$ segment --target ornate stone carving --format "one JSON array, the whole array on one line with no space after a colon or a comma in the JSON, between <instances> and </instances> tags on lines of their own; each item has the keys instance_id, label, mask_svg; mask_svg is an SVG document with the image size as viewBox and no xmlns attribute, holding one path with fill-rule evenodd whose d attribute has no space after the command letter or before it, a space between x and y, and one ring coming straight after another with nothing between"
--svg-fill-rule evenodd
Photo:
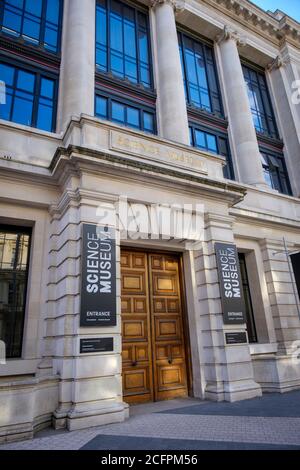
<instances>
[{"instance_id":1,"label":"ornate stone carving","mask_svg":"<svg viewBox=\"0 0 300 470\"><path fill-rule=\"evenodd\" d=\"M246 46L247 42L246 38L240 36L237 31L234 31L233 29L226 25L222 33L216 37L216 42L219 44L223 42L223 41L232 40L236 41L237 45L243 47L241 46Z\"/></svg>"},{"instance_id":2,"label":"ornate stone carving","mask_svg":"<svg viewBox=\"0 0 300 470\"><path fill-rule=\"evenodd\" d=\"M279 55L267 66L267 70L271 72L271 71L276 70L280 68L285 66L287 63L287 61L280 55Z\"/></svg>"},{"instance_id":3,"label":"ornate stone carving","mask_svg":"<svg viewBox=\"0 0 300 470\"><path fill-rule=\"evenodd\" d=\"M185 8L185 1L183 0L150 0L150 4L152 8L154 8L158 5L160 4L169 3L173 7L175 12L179 12L184 10Z\"/></svg>"}]
</instances>

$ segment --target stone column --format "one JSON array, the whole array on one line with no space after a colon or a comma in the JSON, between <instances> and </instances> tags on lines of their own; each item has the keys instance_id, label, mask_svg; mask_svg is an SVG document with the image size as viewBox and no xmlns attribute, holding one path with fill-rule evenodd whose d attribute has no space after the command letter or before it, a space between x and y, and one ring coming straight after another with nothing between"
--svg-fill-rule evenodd
<instances>
[{"instance_id":1,"label":"stone column","mask_svg":"<svg viewBox=\"0 0 300 470\"><path fill-rule=\"evenodd\" d=\"M175 18L175 11L180 5L174 0L152 0L153 16L153 24L154 38L153 36L155 65L156 83L158 98L158 104L157 108L160 133L162 137L180 143L190 145L187 111L180 57Z\"/></svg>"},{"instance_id":2,"label":"stone column","mask_svg":"<svg viewBox=\"0 0 300 470\"><path fill-rule=\"evenodd\" d=\"M63 131L69 122L72 116L78 117L82 114L94 115L95 63L95 17L96 7L95 0L65 0L64 5L64 17L62 43L62 59L60 77L60 83L57 126L58 132Z\"/></svg>"},{"instance_id":3,"label":"stone column","mask_svg":"<svg viewBox=\"0 0 300 470\"><path fill-rule=\"evenodd\" d=\"M260 153L255 129L252 116L245 82L237 46L243 44L241 40L236 33L225 27L223 34L217 38L217 43L216 47L219 47L220 66L222 70L224 91L227 104L227 110L232 139L236 157L236 164L241 182L263 188L268 188L264 178Z\"/></svg>"},{"instance_id":4,"label":"stone column","mask_svg":"<svg viewBox=\"0 0 300 470\"><path fill-rule=\"evenodd\" d=\"M292 189L295 196L300 196L300 101L300 54L296 51L285 45L278 57L270 63L266 72L274 99L275 111L277 111L277 117L285 146L285 155Z\"/></svg>"}]
</instances>

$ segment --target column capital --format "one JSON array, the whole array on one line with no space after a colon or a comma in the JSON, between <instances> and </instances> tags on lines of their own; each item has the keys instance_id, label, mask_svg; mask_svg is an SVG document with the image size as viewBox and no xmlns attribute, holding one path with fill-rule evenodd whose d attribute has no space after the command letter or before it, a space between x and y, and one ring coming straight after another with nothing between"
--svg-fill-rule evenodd
<instances>
[{"instance_id":1,"label":"column capital","mask_svg":"<svg viewBox=\"0 0 300 470\"><path fill-rule=\"evenodd\" d=\"M185 8L185 1L183 0L150 0L150 5L153 9L154 8L158 5L165 4L170 4L173 8L175 12L179 12L184 10Z\"/></svg>"},{"instance_id":2,"label":"column capital","mask_svg":"<svg viewBox=\"0 0 300 470\"><path fill-rule=\"evenodd\" d=\"M215 38L217 44L221 44L222 42L230 40L234 40L236 42L237 46L245 46L247 45L247 41L245 37L240 36L238 32L233 30L232 28L226 25L225 26L222 33L216 36L216 40Z\"/></svg>"},{"instance_id":3,"label":"column capital","mask_svg":"<svg viewBox=\"0 0 300 470\"><path fill-rule=\"evenodd\" d=\"M287 60L285 59L280 55L278 55L269 65L268 63L267 69L270 73L271 72L287 65Z\"/></svg>"}]
</instances>

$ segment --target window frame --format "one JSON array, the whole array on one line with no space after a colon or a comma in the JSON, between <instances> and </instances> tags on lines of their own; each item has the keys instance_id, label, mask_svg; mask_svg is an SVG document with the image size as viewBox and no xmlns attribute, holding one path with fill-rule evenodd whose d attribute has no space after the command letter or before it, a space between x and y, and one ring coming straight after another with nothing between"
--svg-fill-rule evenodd
<instances>
[{"instance_id":1,"label":"window frame","mask_svg":"<svg viewBox=\"0 0 300 470\"><path fill-rule=\"evenodd\" d=\"M96 6L95 25L96 29L95 34L95 64L96 74L100 74L116 80L118 82L124 82L129 85L134 87L141 88L150 92L154 90L154 77L152 53L151 32L149 17L149 10L140 5L137 5L126 0L116 0L117 2L134 10L135 24L135 38L137 57L136 56L137 73L138 79L136 83L125 77L120 77L114 74L111 69L110 36L111 38L110 26L109 22L111 9L111 0L104 0L106 3L106 10L107 14L106 23L107 61L107 71L101 70L97 65L97 8L101 1L96 0ZM147 88L140 80L140 56L139 52L138 29L139 22L138 21L138 13L144 14L146 18L148 41L149 72L150 85Z\"/></svg>"},{"instance_id":2,"label":"window frame","mask_svg":"<svg viewBox=\"0 0 300 470\"><path fill-rule=\"evenodd\" d=\"M255 319L253 304L250 287L246 257L246 253L238 252L239 263L241 272L241 281L243 289L246 311L246 319L247 331L248 339L250 344L256 344L259 342L258 339L257 329ZM248 309L247 306L245 292L245 288L249 292L247 297L249 300ZM243 276L242 263L244 264L245 272L245 279Z\"/></svg>"},{"instance_id":3,"label":"window frame","mask_svg":"<svg viewBox=\"0 0 300 470\"><path fill-rule=\"evenodd\" d=\"M225 157L227 164L226 163L227 171L224 167L224 178L234 181L235 179L235 175L232 158L229 140L228 135L226 131L222 132L208 125L198 123L192 120L189 120L189 127L191 131L192 135L192 139L191 146L195 148L209 152L216 155L220 155ZM203 149L195 145L196 140L195 135L195 131L205 132L204 133L212 135L216 137L217 147L217 153L212 152L212 151L207 149ZM224 139L227 150L227 156L220 154L220 146L219 139ZM228 172L227 174L228 176L225 175L226 171Z\"/></svg>"},{"instance_id":4,"label":"window frame","mask_svg":"<svg viewBox=\"0 0 300 470\"><path fill-rule=\"evenodd\" d=\"M27 63L18 61L7 56L5 56L2 63L15 68L16 69L31 73L36 76L33 97L32 121L30 126L25 124L20 124L10 119L5 122L10 122L19 125L23 125L27 127L37 129L44 132L56 133L57 121L58 98L59 90L59 76L53 72L46 69L29 65ZM41 85L41 77L52 80L54 83L53 110L51 131L45 130L37 127L38 109L38 103L40 95ZM13 90L16 91L16 78L18 74L14 73L14 79ZM10 113L12 116L13 108L13 102Z\"/></svg>"},{"instance_id":5,"label":"window frame","mask_svg":"<svg viewBox=\"0 0 300 470\"><path fill-rule=\"evenodd\" d=\"M61 52L62 40L63 18L64 8L64 0L59 0L59 10L58 33L56 51L53 51L45 47L46 14L47 2L49 0L42 0L42 10L40 26L39 37L38 43L28 40L24 37L22 32L18 35L9 34L3 30L4 8L5 4L5 0L0 0L0 38L2 34L5 37L21 43L38 49L42 48L44 52L56 56L60 56ZM21 32L23 27L25 11L22 8L21 25Z\"/></svg>"},{"instance_id":6,"label":"window frame","mask_svg":"<svg viewBox=\"0 0 300 470\"><path fill-rule=\"evenodd\" d=\"M143 103L140 101L131 100L126 97L122 97L116 93L111 93L99 87L96 87L95 94L95 117L102 119L120 126L140 132L148 133L146 134L151 135L157 135L157 123L156 108ZM113 100L125 106L128 106L137 109L139 112L139 121L142 125L141 113L145 112L153 115L153 120L154 126L153 133L149 131L145 130L143 125L139 128L123 123L113 120L112 121L111 114L112 107L111 104ZM102 97L108 100L107 112L108 118L106 119L96 114L96 103L97 97Z\"/></svg>"},{"instance_id":7,"label":"window frame","mask_svg":"<svg viewBox=\"0 0 300 470\"><path fill-rule=\"evenodd\" d=\"M224 118L224 109L219 78L215 55L213 47L213 44L204 38L201 37L194 34L188 30L186 30L177 25L178 46L182 51L183 79L186 97L187 108L192 110L194 112L198 111L206 114L211 115L217 116L220 118ZM183 36L184 36L191 40L200 44L203 51L203 58L205 66L205 72L207 84L207 89L209 97L211 108L211 112L205 108L194 105L191 100L189 87L187 86L188 80L187 67L186 60L184 52L184 47ZM214 109L212 95L208 73L208 69L207 65L208 61L207 55L206 48L210 48L212 55L212 63L214 70L214 76L216 83L217 90L220 107L220 113Z\"/></svg>"},{"instance_id":8,"label":"window frame","mask_svg":"<svg viewBox=\"0 0 300 470\"><path fill-rule=\"evenodd\" d=\"M260 153L265 156L268 160L268 168L272 167L276 168L277 167L270 162L273 157L277 160L280 160L283 169L277 166L278 170L276 171L277 177L281 188L278 188L271 186L272 189L277 190L281 194L289 196L293 196L289 175L284 156L282 152L271 150L260 145ZM287 192L283 191L282 178L283 173L286 181ZM262 161L263 172L265 167Z\"/></svg>"},{"instance_id":9,"label":"window frame","mask_svg":"<svg viewBox=\"0 0 300 470\"><path fill-rule=\"evenodd\" d=\"M20 355L8 356L6 348L6 358L9 360L23 359L24 345L25 333L26 311L28 298L29 274L32 254L33 232L32 227L28 227L0 224L0 233L4 232L14 234L27 235L29 236L28 251L28 255L26 269L25 273L26 279L24 286L24 298L22 312L21 338L20 345Z\"/></svg>"},{"instance_id":10,"label":"window frame","mask_svg":"<svg viewBox=\"0 0 300 470\"><path fill-rule=\"evenodd\" d=\"M250 107L254 126L258 136L265 136L273 140L280 140L279 131L275 115L272 101L266 77L265 71L248 62L244 60L241 60L242 69L246 68L251 72L255 73L257 77L257 88L258 88L263 109L263 113L258 109L259 114L263 117L266 123L267 128L267 132L264 132L257 129L254 123L254 119L252 111L251 104ZM263 92L264 91L270 110L270 115L274 129L274 135L272 135L270 129L268 113L266 111L265 98L264 100ZM261 77L264 83L264 89L263 91L260 84L259 77ZM246 78L243 70L243 76L247 86ZM250 82L251 84L251 77Z\"/></svg>"}]
</instances>

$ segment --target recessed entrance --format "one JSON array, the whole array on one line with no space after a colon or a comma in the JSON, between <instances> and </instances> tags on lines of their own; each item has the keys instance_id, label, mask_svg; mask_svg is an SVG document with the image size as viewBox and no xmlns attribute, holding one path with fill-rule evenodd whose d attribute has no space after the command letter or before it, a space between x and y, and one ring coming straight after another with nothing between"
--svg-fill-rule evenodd
<instances>
[{"instance_id":1,"label":"recessed entrance","mask_svg":"<svg viewBox=\"0 0 300 470\"><path fill-rule=\"evenodd\" d=\"M136 403L169 399L177 397L186 397L188 393L186 350L185 326L184 322L181 289L180 257L172 254L150 253L121 250L121 288L122 324L123 390L124 402Z\"/></svg>"}]
</instances>

